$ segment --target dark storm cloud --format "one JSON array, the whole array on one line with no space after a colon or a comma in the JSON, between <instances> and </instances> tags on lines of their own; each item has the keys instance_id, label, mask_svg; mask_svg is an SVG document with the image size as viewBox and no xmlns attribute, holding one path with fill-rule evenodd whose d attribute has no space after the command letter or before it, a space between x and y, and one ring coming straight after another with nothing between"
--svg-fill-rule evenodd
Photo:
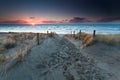
<instances>
[{"instance_id":1,"label":"dark storm cloud","mask_svg":"<svg viewBox=\"0 0 120 80\"><path fill-rule=\"evenodd\" d=\"M51 24L54 23L60 23L56 21L51 21L53 20L49 21L51 20L47 21L42 21L42 23L48 23L46 24L51 23Z\"/></svg>"},{"instance_id":2,"label":"dark storm cloud","mask_svg":"<svg viewBox=\"0 0 120 80\"><path fill-rule=\"evenodd\" d=\"M85 18L81 17L83 18L79 17L75 17L70 20L68 21L71 23L81 23L88 22L92 22L87 18Z\"/></svg>"},{"instance_id":3,"label":"dark storm cloud","mask_svg":"<svg viewBox=\"0 0 120 80\"><path fill-rule=\"evenodd\" d=\"M28 17L31 19L35 19L35 17Z\"/></svg>"},{"instance_id":4,"label":"dark storm cloud","mask_svg":"<svg viewBox=\"0 0 120 80\"><path fill-rule=\"evenodd\" d=\"M98 18L94 18L80 17L74 17L68 21L70 22L68 23L79 23L92 22L96 23L101 22L111 22L120 21L120 17L118 16L114 16L116 17L106 17Z\"/></svg>"},{"instance_id":5,"label":"dark storm cloud","mask_svg":"<svg viewBox=\"0 0 120 80\"><path fill-rule=\"evenodd\" d=\"M101 18L96 21L98 22L113 22L119 20L120 20L120 17L108 17L104 18Z\"/></svg>"}]
</instances>

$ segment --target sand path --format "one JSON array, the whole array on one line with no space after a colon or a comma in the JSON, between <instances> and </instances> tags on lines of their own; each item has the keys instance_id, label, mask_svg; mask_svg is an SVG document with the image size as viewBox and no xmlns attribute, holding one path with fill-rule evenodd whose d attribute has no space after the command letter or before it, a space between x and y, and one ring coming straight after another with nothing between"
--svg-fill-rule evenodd
<instances>
[{"instance_id":1,"label":"sand path","mask_svg":"<svg viewBox=\"0 0 120 80\"><path fill-rule=\"evenodd\" d=\"M23 62L21 62L16 65L11 69L7 72L3 72L2 76L1 74L0 76L0 80L81 80L90 80L90 77L95 79L94 80L98 80L99 77L101 79L99 80L104 80L102 76L99 75L99 72L100 71L96 71L96 67L90 66L90 64L89 60L82 56L79 50L72 44L61 36L61 37L52 38L48 38L43 41L40 45L36 46L31 50L30 54L29 54L25 57ZM94 76L98 75L100 76L96 77Z\"/></svg>"}]
</instances>

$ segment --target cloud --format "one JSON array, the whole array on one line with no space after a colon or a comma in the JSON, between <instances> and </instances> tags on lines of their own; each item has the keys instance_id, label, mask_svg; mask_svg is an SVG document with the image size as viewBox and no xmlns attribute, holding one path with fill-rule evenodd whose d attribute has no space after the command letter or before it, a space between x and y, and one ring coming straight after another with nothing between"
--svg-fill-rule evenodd
<instances>
[{"instance_id":1,"label":"cloud","mask_svg":"<svg viewBox=\"0 0 120 80\"><path fill-rule=\"evenodd\" d=\"M28 17L31 19L35 19L35 17Z\"/></svg>"},{"instance_id":2,"label":"cloud","mask_svg":"<svg viewBox=\"0 0 120 80\"><path fill-rule=\"evenodd\" d=\"M120 17L119 16L117 17L109 17L101 18L97 18L83 17L74 17L70 19L65 19L60 21L54 20L45 20L40 22L37 20L33 20L35 21L39 24L39 23L48 24L60 24L73 23L93 23L106 22L120 22ZM30 22L23 20L8 20L0 18L0 23L7 24L26 24L30 23ZM35 17L30 17L31 19L35 19ZM39 22L37 22L37 21L38 21Z\"/></svg>"},{"instance_id":3,"label":"cloud","mask_svg":"<svg viewBox=\"0 0 120 80\"><path fill-rule=\"evenodd\" d=\"M119 21L120 19L120 17L107 17L105 18L101 18L96 21L97 22L112 22Z\"/></svg>"},{"instance_id":4,"label":"cloud","mask_svg":"<svg viewBox=\"0 0 120 80\"><path fill-rule=\"evenodd\" d=\"M27 24L29 22L22 20L8 20L4 21L1 21L0 23L4 23L7 24L5 23L10 24Z\"/></svg>"},{"instance_id":5,"label":"cloud","mask_svg":"<svg viewBox=\"0 0 120 80\"><path fill-rule=\"evenodd\" d=\"M58 21L54 21L51 20L47 21L42 21L42 23L49 24L50 22L50 24L54 23L58 23Z\"/></svg>"},{"instance_id":6,"label":"cloud","mask_svg":"<svg viewBox=\"0 0 120 80\"><path fill-rule=\"evenodd\" d=\"M82 23L87 22L91 22L88 18L80 17L74 17L68 21L71 23Z\"/></svg>"},{"instance_id":7,"label":"cloud","mask_svg":"<svg viewBox=\"0 0 120 80\"><path fill-rule=\"evenodd\" d=\"M120 20L120 16L116 17L110 17L98 18L94 18L80 17L74 17L68 21L70 22L68 23L82 23L89 22L93 23L106 22L119 22Z\"/></svg>"}]
</instances>

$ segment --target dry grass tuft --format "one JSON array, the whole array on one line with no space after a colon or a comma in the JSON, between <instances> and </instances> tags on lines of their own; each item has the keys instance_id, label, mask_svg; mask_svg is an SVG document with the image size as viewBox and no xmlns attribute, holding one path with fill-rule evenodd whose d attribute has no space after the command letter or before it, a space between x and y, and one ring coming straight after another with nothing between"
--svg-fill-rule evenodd
<instances>
[{"instance_id":1,"label":"dry grass tuft","mask_svg":"<svg viewBox=\"0 0 120 80\"><path fill-rule=\"evenodd\" d=\"M92 34L88 34L83 32L81 34L79 33L75 34L75 38L74 36L75 39L80 39L82 42L82 48L92 45L96 42L95 37L94 39ZM73 37L73 35L69 34L65 35L65 36L69 37Z\"/></svg>"},{"instance_id":2,"label":"dry grass tuft","mask_svg":"<svg viewBox=\"0 0 120 80\"><path fill-rule=\"evenodd\" d=\"M84 32L81 36L82 40L83 47L82 45L83 48L94 44L95 42L95 38L92 38L94 37L90 34L86 34Z\"/></svg>"},{"instance_id":3,"label":"dry grass tuft","mask_svg":"<svg viewBox=\"0 0 120 80\"><path fill-rule=\"evenodd\" d=\"M4 47L7 49L10 49L15 47L16 45L17 44L10 43L6 43L5 45L4 43Z\"/></svg>"},{"instance_id":4,"label":"dry grass tuft","mask_svg":"<svg viewBox=\"0 0 120 80\"><path fill-rule=\"evenodd\" d=\"M83 45L83 47L86 47L94 44L95 41L93 37L90 37Z\"/></svg>"},{"instance_id":5,"label":"dry grass tuft","mask_svg":"<svg viewBox=\"0 0 120 80\"><path fill-rule=\"evenodd\" d=\"M52 32L47 35L50 37L55 37L56 33L54 32Z\"/></svg>"},{"instance_id":6,"label":"dry grass tuft","mask_svg":"<svg viewBox=\"0 0 120 80\"><path fill-rule=\"evenodd\" d=\"M5 41L4 46L7 50L8 49L14 48L17 44L16 40L9 38Z\"/></svg>"},{"instance_id":7,"label":"dry grass tuft","mask_svg":"<svg viewBox=\"0 0 120 80\"><path fill-rule=\"evenodd\" d=\"M33 39L35 37L35 33L19 33L17 36L17 38L21 43L25 41L23 40L29 39Z\"/></svg>"},{"instance_id":8,"label":"dry grass tuft","mask_svg":"<svg viewBox=\"0 0 120 80\"><path fill-rule=\"evenodd\" d=\"M0 45L0 54L4 53L6 50L6 48L2 45Z\"/></svg>"},{"instance_id":9,"label":"dry grass tuft","mask_svg":"<svg viewBox=\"0 0 120 80\"><path fill-rule=\"evenodd\" d=\"M28 44L25 44L26 48L25 48L28 54L30 52L32 47Z\"/></svg>"},{"instance_id":10,"label":"dry grass tuft","mask_svg":"<svg viewBox=\"0 0 120 80\"><path fill-rule=\"evenodd\" d=\"M20 62L23 61L24 57L24 55L21 49L17 52L18 61Z\"/></svg>"},{"instance_id":11,"label":"dry grass tuft","mask_svg":"<svg viewBox=\"0 0 120 80\"><path fill-rule=\"evenodd\" d=\"M4 54L0 54L0 64L4 62L6 59L5 55Z\"/></svg>"},{"instance_id":12,"label":"dry grass tuft","mask_svg":"<svg viewBox=\"0 0 120 80\"><path fill-rule=\"evenodd\" d=\"M40 33L39 37L42 41L43 40L48 36L46 34L42 33Z\"/></svg>"},{"instance_id":13,"label":"dry grass tuft","mask_svg":"<svg viewBox=\"0 0 120 80\"><path fill-rule=\"evenodd\" d=\"M83 32L81 34L81 39L84 39L88 34Z\"/></svg>"},{"instance_id":14,"label":"dry grass tuft","mask_svg":"<svg viewBox=\"0 0 120 80\"><path fill-rule=\"evenodd\" d=\"M20 41L21 43L25 41L23 40L29 39L33 39L35 37L35 33L16 33L12 34L8 34L8 38L11 39L13 39L17 41Z\"/></svg>"}]
</instances>

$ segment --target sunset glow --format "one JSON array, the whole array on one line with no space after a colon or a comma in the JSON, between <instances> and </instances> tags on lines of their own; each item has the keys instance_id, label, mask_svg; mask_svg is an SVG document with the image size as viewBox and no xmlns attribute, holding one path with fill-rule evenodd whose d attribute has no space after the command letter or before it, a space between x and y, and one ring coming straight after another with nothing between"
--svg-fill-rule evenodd
<instances>
[{"instance_id":1,"label":"sunset glow","mask_svg":"<svg viewBox=\"0 0 120 80\"><path fill-rule=\"evenodd\" d=\"M34 26L35 24L36 23L32 22L31 25Z\"/></svg>"}]
</instances>

